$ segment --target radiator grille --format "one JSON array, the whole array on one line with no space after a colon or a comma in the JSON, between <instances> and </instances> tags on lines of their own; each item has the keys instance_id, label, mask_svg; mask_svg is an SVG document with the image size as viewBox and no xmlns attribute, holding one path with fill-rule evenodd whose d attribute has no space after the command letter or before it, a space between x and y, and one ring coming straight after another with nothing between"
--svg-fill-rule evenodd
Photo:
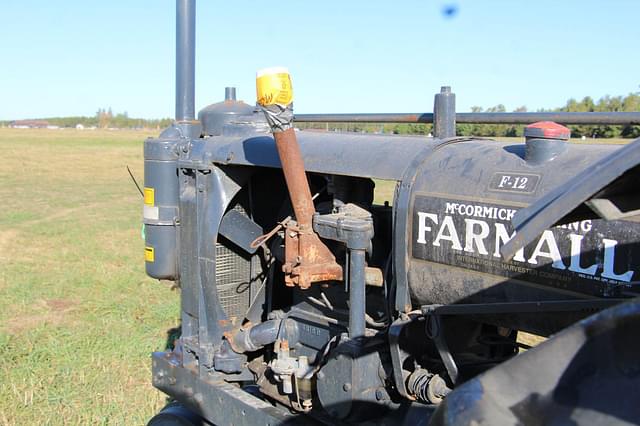
<instances>
[{"instance_id":1,"label":"radiator grille","mask_svg":"<svg viewBox=\"0 0 640 426\"><path fill-rule=\"evenodd\" d=\"M251 299L251 260L244 257L236 252L237 248L233 247L231 243L225 241L216 243L216 281L218 296L221 304L225 312L229 318L236 317L239 319L243 318L249 306ZM247 214L239 203L233 209L245 215Z\"/></svg>"}]
</instances>

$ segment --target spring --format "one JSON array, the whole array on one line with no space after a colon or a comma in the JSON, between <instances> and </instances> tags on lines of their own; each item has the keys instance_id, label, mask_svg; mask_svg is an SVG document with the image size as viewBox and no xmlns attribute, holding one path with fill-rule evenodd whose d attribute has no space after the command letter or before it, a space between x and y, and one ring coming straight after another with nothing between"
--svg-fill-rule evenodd
<instances>
[{"instance_id":1,"label":"spring","mask_svg":"<svg viewBox=\"0 0 640 426\"><path fill-rule=\"evenodd\" d=\"M451 390L440 376L436 374L435 375L423 369L418 369L409 376L407 383L407 388L410 394L414 395L418 401L429 404L439 404Z\"/></svg>"}]
</instances>

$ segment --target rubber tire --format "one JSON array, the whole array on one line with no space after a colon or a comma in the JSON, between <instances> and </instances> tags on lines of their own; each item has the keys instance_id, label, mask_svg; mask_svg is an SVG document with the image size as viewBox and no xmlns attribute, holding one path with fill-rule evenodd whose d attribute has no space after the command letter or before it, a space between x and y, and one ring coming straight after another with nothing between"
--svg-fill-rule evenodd
<instances>
[{"instance_id":1,"label":"rubber tire","mask_svg":"<svg viewBox=\"0 0 640 426\"><path fill-rule=\"evenodd\" d=\"M201 426L210 425L210 423L204 421L201 417L189 410L181 404L177 402L172 402L162 409L159 413L149 420L146 426Z\"/></svg>"}]
</instances>

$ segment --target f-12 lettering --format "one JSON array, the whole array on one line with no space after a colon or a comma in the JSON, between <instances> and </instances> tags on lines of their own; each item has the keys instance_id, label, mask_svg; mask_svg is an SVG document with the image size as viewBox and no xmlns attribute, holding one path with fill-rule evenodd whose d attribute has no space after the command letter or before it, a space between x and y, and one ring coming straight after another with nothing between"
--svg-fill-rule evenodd
<instances>
[{"instance_id":1,"label":"f-12 lettering","mask_svg":"<svg viewBox=\"0 0 640 426\"><path fill-rule=\"evenodd\" d=\"M497 188L525 189L527 189L527 185L529 178L525 176L515 176L515 177L508 175L502 175L499 183Z\"/></svg>"}]
</instances>

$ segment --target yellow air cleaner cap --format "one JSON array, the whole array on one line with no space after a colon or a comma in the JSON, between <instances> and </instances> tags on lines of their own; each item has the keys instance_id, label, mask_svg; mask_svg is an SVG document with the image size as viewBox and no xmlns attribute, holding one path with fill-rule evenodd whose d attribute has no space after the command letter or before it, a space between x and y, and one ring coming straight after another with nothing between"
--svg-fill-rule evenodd
<instances>
[{"instance_id":1,"label":"yellow air cleaner cap","mask_svg":"<svg viewBox=\"0 0 640 426\"><path fill-rule=\"evenodd\" d=\"M293 93L290 75L288 69L284 67L272 67L259 70L256 75L257 103L262 106L277 105L285 107L293 102Z\"/></svg>"}]
</instances>

